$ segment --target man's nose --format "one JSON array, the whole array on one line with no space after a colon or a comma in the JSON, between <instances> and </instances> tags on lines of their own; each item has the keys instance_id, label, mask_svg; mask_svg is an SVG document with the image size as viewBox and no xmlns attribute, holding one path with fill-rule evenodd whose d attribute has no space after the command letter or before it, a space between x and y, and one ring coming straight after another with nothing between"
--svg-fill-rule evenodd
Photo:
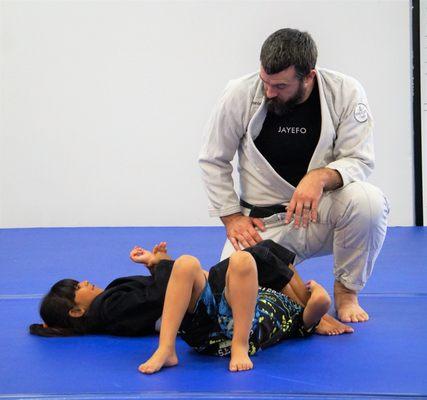
<instances>
[{"instance_id":1,"label":"man's nose","mask_svg":"<svg viewBox=\"0 0 427 400\"><path fill-rule=\"evenodd\" d=\"M276 91L269 85L265 85L265 94L267 98L272 98L277 97L277 91Z\"/></svg>"}]
</instances>

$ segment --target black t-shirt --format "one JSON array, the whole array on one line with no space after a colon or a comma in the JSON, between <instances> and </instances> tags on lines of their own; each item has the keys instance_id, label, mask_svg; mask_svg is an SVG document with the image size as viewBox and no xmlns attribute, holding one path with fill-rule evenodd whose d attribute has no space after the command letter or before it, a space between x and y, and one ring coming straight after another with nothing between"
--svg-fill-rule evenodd
<instances>
[{"instance_id":1,"label":"black t-shirt","mask_svg":"<svg viewBox=\"0 0 427 400\"><path fill-rule=\"evenodd\" d=\"M316 81L309 98L304 103L296 105L295 109L283 116L280 116L268 111L261 131L254 143L263 156L281 177L291 184L296 187L307 171L308 166L319 139L321 128L321 114L318 85Z\"/></svg>"}]
</instances>

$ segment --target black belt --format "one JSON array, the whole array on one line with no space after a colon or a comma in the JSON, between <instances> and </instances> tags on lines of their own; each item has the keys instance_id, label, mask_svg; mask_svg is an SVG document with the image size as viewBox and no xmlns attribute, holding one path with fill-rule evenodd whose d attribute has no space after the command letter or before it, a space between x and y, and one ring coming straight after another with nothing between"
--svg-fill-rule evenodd
<instances>
[{"instance_id":1,"label":"black belt","mask_svg":"<svg viewBox=\"0 0 427 400\"><path fill-rule=\"evenodd\" d=\"M240 199L240 205L251 210L249 215L250 217L259 218L263 218L268 217L275 214L287 212L287 207L283 205L279 204L276 205L266 206L261 207L252 205L248 203L242 199Z\"/></svg>"}]
</instances>

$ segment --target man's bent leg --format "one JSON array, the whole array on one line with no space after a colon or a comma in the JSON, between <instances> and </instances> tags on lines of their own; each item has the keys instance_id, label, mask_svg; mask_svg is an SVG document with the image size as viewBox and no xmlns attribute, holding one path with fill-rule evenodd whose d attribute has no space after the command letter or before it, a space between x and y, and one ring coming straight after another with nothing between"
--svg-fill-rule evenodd
<instances>
[{"instance_id":1,"label":"man's bent leg","mask_svg":"<svg viewBox=\"0 0 427 400\"><path fill-rule=\"evenodd\" d=\"M329 210L326 217L334 227L333 245L335 282L334 289L335 306L339 319L344 322L361 322L369 319L368 314L359 306L357 294L364 287L372 272L375 261L383 245L387 228L388 203L381 191L367 182L354 182L341 189L331 193L325 197L325 205L329 205Z\"/></svg>"}]
</instances>

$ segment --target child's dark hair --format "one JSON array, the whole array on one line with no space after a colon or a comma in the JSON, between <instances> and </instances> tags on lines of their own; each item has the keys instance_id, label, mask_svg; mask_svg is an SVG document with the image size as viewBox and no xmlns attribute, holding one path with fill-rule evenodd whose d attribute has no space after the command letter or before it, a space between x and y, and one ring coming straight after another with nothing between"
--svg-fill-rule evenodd
<instances>
[{"instance_id":1,"label":"child's dark hair","mask_svg":"<svg viewBox=\"0 0 427 400\"><path fill-rule=\"evenodd\" d=\"M34 324L30 325L29 330L31 334L48 337L61 336L67 336L82 335L90 332L89 323L86 314L80 317L70 317L69 312L75 305L75 293L79 282L72 279L64 279L54 284L47 295L43 299L40 305L40 315L46 324Z\"/></svg>"}]
</instances>

